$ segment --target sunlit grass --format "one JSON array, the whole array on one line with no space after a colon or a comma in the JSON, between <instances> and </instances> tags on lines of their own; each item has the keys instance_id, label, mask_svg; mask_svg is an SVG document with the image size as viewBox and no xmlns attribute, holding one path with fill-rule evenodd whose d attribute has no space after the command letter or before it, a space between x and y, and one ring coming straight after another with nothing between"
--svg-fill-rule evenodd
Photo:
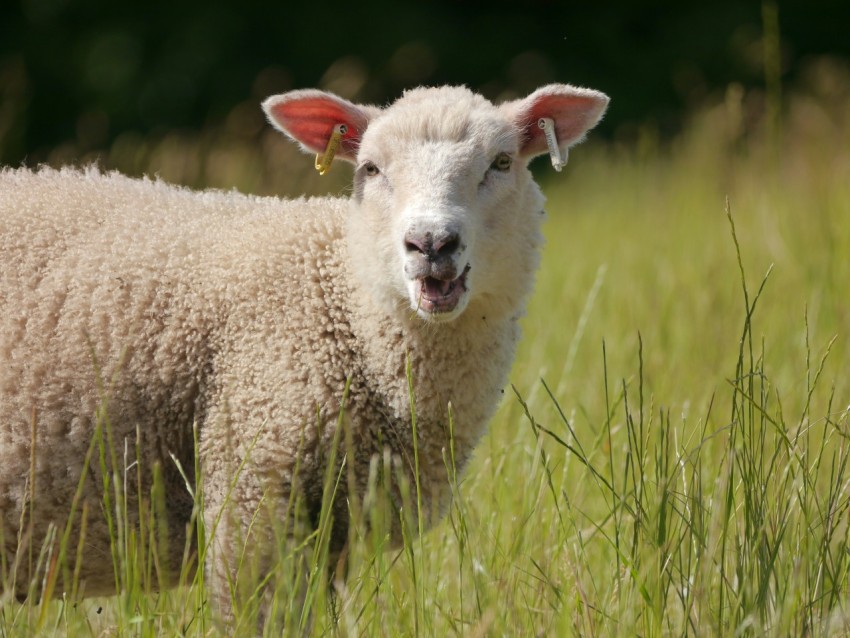
<instances>
[{"instance_id":1,"label":"sunlit grass","mask_svg":"<svg viewBox=\"0 0 850 638\"><path fill-rule=\"evenodd\" d=\"M320 528L305 596L311 612L301 617L292 605L295 576L283 578L276 601L290 627L312 625L313 635L644 635L849 635L848 536L850 481L850 345L850 120L845 103L831 110L801 100L791 105L780 144L742 126L732 99L700 116L672 145L589 146L576 149L563 175L540 172L548 201L547 242L537 288L523 325L525 336L500 410L465 473L455 472L451 446L444 451L454 500L442 524L421 536L417 524L402 523L407 542L402 549L386 549L386 530L394 513L381 505L382 484L377 478L355 518L347 576L326 593ZM0 635L204 635L214 631L201 574L191 586L150 594L151 545L117 528L119 507L116 511L116 577L128 591L112 599L41 603L35 595L22 605L4 599L0 605ZM252 636L254 611L247 606L239 631ZM416 485L406 485L406 507L417 509ZM275 188L264 182L264 190L298 190L297 182ZM121 476L106 492L120 499ZM328 489L346 476L328 474ZM375 476L392 476L389 462ZM282 549L281 561L296 560Z\"/></svg>"}]
</instances>

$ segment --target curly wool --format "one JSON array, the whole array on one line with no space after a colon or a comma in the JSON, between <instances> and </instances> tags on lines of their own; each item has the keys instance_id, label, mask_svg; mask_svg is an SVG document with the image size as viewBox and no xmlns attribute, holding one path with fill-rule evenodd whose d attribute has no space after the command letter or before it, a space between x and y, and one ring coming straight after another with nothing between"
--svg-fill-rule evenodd
<instances>
[{"instance_id":1,"label":"curly wool","mask_svg":"<svg viewBox=\"0 0 850 638\"><path fill-rule=\"evenodd\" d=\"M321 151L336 121L348 125L338 155L357 164L353 197L285 200L214 191L194 192L149 179L137 180L97 170L3 170L0 182L0 531L19 595L36 576L23 556L49 538L51 525L63 530L74 508L70 546L77 547L82 509L88 513L79 574L86 595L115 592L115 587L103 468L125 489L127 524L138 529L140 513L151 509L168 532L158 577L167 586L179 571L194 501L181 471L200 458L207 530L215 536L207 563L212 598L226 616L245 541L250 542L261 577L270 570L276 531L299 536L291 502L300 500L310 527L325 505L333 508L332 554L340 551L347 537L349 496L364 497L376 459L391 458L396 473L420 487L425 523L432 523L446 507L449 491L445 461L451 404L454 460L461 471L499 402L519 336L518 325L538 267L543 198L525 164L547 148L537 124L539 117L552 117L564 146L577 142L600 118L608 101L600 92L553 84L523 99L497 107L464 88L417 89L384 110L359 106L319 91L296 91L269 99L264 105L274 124L310 152ZM338 421L344 426L348 480L340 483L334 503L321 503ZM415 297L453 289L452 296L431 299L442 317L418 307ZM161 510L148 503L158 474L166 494ZM510 172L493 157L514 159ZM397 517L390 534L400 540ZM400 505L399 486L390 496Z\"/></svg>"},{"instance_id":2,"label":"curly wool","mask_svg":"<svg viewBox=\"0 0 850 638\"><path fill-rule=\"evenodd\" d=\"M403 450L411 449L406 361L408 355L416 388L423 494L443 490L446 404L452 399L459 421L475 425L458 436L458 460L464 460L498 401L518 333L514 323L491 326L479 315L465 329L427 326L408 312L392 319L376 315L367 296L352 282L345 258L346 200L325 198L289 201L221 192L196 193L159 182L85 170L4 171L0 177L0 247L3 260L0 301L0 413L4 422L0 430L0 506L8 563L13 565L19 521L30 492L35 495L33 542L37 548L50 523L63 524L80 478L98 412L107 414L118 449L140 437L146 473L158 462L166 478L173 566L179 565L192 502L169 454L191 469L193 461L192 423L201 423L203 469L210 476L226 465L228 453L239 459L250 444L253 470L236 489L248 492L290 486L298 449L315 460L315 475L305 477L305 492L316 499L323 476L318 467L316 413L333 423L339 411L346 379L352 379L346 410L357 441L359 478L365 480L369 459L386 445ZM110 561L108 528L95 517L88 524L81 576L90 595L114 590L112 570L102 570L103 560ZM99 466L92 462L82 495L96 512L103 497ZM32 454L36 456L32 485L28 485Z\"/></svg>"}]
</instances>

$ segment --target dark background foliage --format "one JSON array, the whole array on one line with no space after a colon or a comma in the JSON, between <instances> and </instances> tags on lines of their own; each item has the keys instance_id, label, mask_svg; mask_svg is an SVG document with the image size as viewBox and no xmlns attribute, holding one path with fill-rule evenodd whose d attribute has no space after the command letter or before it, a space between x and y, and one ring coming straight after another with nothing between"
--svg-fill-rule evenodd
<instances>
[{"instance_id":1,"label":"dark background foliage","mask_svg":"<svg viewBox=\"0 0 850 638\"><path fill-rule=\"evenodd\" d=\"M850 55L850 4L845 0L666 2L477 2L447 1L409 3L387 0L343 4L253 0L225 4L192 0L150 0L144 3L116 0L5 0L0 5L0 162L7 164L42 162L56 145L71 144L80 154L107 147L123 131L152 137L172 130L199 131L241 116L248 128L264 125L255 112L262 97L293 88L319 86L356 100L383 103L417 84L463 83L494 99L523 94L546 82L563 81L601 89L615 98L600 134L610 137L626 135L649 122L662 136L677 132L690 108L722 92L732 83L748 89L763 87L772 67L783 88L798 83L810 59L826 56L841 60Z\"/></svg>"}]
</instances>

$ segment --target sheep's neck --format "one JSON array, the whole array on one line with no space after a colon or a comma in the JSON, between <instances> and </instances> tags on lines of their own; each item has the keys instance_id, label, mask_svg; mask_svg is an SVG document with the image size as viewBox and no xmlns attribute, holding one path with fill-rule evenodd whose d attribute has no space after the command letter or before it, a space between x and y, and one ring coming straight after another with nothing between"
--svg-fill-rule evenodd
<instances>
[{"instance_id":1,"label":"sheep's neck","mask_svg":"<svg viewBox=\"0 0 850 638\"><path fill-rule=\"evenodd\" d=\"M411 312L386 315L378 320L364 308L355 313L354 330L366 360L362 369L365 383L379 396L394 427L407 435L401 437L412 448L412 421L415 414L419 444L425 449L427 464L434 462L434 474L444 474L442 451L452 435L456 463L462 468L500 401L510 368L519 331L516 319L489 320L470 307L460 318L448 324L428 324ZM397 450L408 454L413 450Z\"/></svg>"}]
</instances>

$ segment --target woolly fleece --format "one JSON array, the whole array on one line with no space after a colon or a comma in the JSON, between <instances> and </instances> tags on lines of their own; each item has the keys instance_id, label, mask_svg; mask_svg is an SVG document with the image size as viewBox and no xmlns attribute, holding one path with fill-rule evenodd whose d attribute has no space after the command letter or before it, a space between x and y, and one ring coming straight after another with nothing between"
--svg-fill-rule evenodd
<instances>
[{"instance_id":1,"label":"woolly fleece","mask_svg":"<svg viewBox=\"0 0 850 638\"><path fill-rule=\"evenodd\" d=\"M102 513L104 485L96 445L83 482L81 476L98 422L108 422L114 456L107 449L107 467L129 477L129 525L138 525L139 481L146 499L156 464L165 481L169 539L165 585L181 564L192 500L173 458L192 474L194 453L193 423L198 426L208 529L229 497L233 515L221 518L212 576L222 577L234 568L237 536L244 541L251 520L265 502L264 516L281 516L295 490L302 496L308 525L316 524L329 445L335 431L347 378L351 383L343 415L354 453L347 460L359 498L366 487L371 461L387 451L413 485L413 446L406 364L408 360L415 392L421 488L427 523L434 521L447 505L448 483L442 453L448 442L447 405L453 405L456 460L462 469L500 400L519 336L518 325L538 267L543 198L524 164L542 149L522 154L523 128L510 127L506 112L464 89L414 90L384 111L369 108L370 125L361 144L401 167L393 174L428 188L458 179L479 181L491 159L492 145L507 145L517 157L504 195L487 205L477 239L483 247L470 274L470 301L461 315L448 322L426 321L411 310L388 269L382 246L397 239L381 235L386 221L369 202L369 186L357 168L354 198L277 199L214 191L194 192L153 179L137 180L92 169L3 170L0 176L0 522L7 566L26 553L27 542L38 550L52 524L64 529L78 484L82 489L75 530L84 500L89 506L80 575L86 596L115 592L108 528ZM417 160L416 149L435 142L465 145L463 172ZM339 552L347 536L346 480L334 505L332 552ZM263 566L271 554L268 519L261 517L252 534ZM17 570L17 594L24 593L32 576L24 559ZM226 586L219 585L213 597L227 598ZM237 465L246 464L229 494ZM31 536L20 528L32 519Z\"/></svg>"}]
</instances>

